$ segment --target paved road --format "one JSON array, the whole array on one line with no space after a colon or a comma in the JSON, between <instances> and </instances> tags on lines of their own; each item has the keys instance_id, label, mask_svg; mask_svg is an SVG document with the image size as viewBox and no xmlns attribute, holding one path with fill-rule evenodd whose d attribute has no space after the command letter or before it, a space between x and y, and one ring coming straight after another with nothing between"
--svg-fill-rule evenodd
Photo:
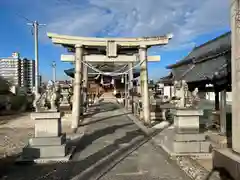
<instances>
[{"instance_id":1,"label":"paved road","mask_svg":"<svg viewBox=\"0 0 240 180\"><path fill-rule=\"evenodd\" d=\"M84 121L82 125L85 130L85 136L81 141L77 143L77 148L72 161L64 164L34 165L22 165L14 166L5 173L5 179L12 180L29 180L52 179L66 180L71 179L79 179L86 180L90 179L111 180L188 180L184 173L171 161L167 159L165 155L161 150L157 150L139 128L135 125L119 107L117 104L102 102L98 109L98 113Z\"/></svg>"}]
</instances>

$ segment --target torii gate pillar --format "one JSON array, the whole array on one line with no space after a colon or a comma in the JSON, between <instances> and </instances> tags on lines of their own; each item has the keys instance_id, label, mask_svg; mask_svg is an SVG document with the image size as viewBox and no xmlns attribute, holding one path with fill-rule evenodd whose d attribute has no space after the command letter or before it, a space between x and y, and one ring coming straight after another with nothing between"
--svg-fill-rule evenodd
<instances>
[{"instance_id":1,"label":"torii gate pillar","mask_svg":"<svg viewBox=\"0 0 240 180\"><path fill-rule=\"evenodd\" d=\"M240 69L240 41L239 20L240 4L240 0L231 0L231 16L230 14L231 20L231 57L232 89L233 100L232 101L232 137L232 148L218 149L214 150L213 163L213 169L220 169L223 173L227 174L228 179L236 179L236 180L240 179L240 145L239 141L240 137L240 110L239 112L240 104L240 96L238 95L240 88L240 77L239 73Z\"/></svg>"},{"instance_id":2,"label":"torii gate pillar","mask_svg":"<svg viewBox=\"0 0 240 180\"><path fill-rule=\"evenodd\" d=\"M82 73L83 65L82 67L83 53L83 46L81 45L76 45L75 48L76 49L75 54L75 62L76 60L75 67L74 86L73 86L74 88L72 112L72 129L77 129L78 127L81 115L82 99L81 93L82 77Z\"/></svg>"},{"instance_id":3,"label":"torii gate pillar","mask_svg":"<svg viewBox=\"0 0 240 180\"><path fill-rule=\"evenodd\" d=\"M83 93L82 91L83 97L83 101L82 101L85 107L86 109L87 107L87 103L88 105L87 99L87 95L88 91L87 93L88 87L88 67L85 65L83 65L83 87L82 89Z\"/></svg>"},{"instance_id":4,"label":"torii gate pillar","mask_svg":"<svg viewBox=\"0 0 240 180\"><path fill-rule=\"evenodd\" d=\"M143 115L144 123L147 125L151 124L150 123L150 111L149 98L148 81L148 72L147 55L147 47L143 45L144 46L140 46L139 52L141 65L140 64L140 69L141 85L142 89L141 95L142 93L142 99Z\"/></svg>"}]
</instances>

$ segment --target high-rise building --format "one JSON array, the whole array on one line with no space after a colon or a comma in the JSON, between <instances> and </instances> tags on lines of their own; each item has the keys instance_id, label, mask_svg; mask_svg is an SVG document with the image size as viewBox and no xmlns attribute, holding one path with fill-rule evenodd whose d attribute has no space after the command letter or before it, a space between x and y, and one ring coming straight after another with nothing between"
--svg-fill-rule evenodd
<instances>
[{"instance_id":1,"label":"high-rise building","mask_svg":"<svg viewBox=\"0 0 240 180\"><path fill-rule=\"evenodd\" d=\"M31 92L32 91L34 86L35 86L35 61L33 60L29 60L25 58L20 60L21 68L20 67L21 75L21 87L25 87L28 92Z\"/></svg>"},{"instance_id":2,"label":"high-rise building","mask_svg":"<svg viewBox=\"0 0 240 180\"><path fill-rule=\"evenodd\" d=\"M10 82L12 85L23 88L27 91L25 92L31 92L33 87L35 86L35 61L33 60L29 60L25 58L21 60L18 53L13 53L12 57L4 58L0 58L0 76L1 76Z\"/></svg>"}]
</instances>

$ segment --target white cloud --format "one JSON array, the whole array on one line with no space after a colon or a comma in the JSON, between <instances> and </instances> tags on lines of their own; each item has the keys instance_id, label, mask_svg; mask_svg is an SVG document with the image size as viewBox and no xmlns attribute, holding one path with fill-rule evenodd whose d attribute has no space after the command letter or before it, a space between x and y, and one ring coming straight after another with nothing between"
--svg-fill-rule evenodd
<instances>
[{"instance_id":1,"label":"white cloud","mask_svg":"<svg viewBox=\"0 0 240 180\"><path fill-rule=\"evenodd\" d=\"M162 35L170 32L174 34L174 37L167 48L184 48L194 45L193 39L202 34L228 27L229 23L229 1L225 0L171 0L173 1L165 0L51 0L51 2L47 0L35 1L34 5L31 0L21 0L25 1L25 5L31 3L32 10L28 12L35 15L38 10L38 18L48 24L47 31L71 35L90 36L100 35L111 36L127 36L131 37L136 36L149 36Z\"/></svg>"}]
</instances>

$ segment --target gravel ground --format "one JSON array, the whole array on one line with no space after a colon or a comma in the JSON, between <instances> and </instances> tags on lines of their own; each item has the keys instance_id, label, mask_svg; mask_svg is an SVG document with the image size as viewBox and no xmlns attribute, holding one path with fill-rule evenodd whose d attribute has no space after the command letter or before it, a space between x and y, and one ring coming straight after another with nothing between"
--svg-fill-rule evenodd
<instances>
[{"instance_id":1,"label":"gravel ground","mask_svg":"<svg viewBox=\"0 0 240 180\"><path fill-rule=\"evenodd\" d=\"M1 116L0 135L0 158L1 158L18 154L21 150L26 144L29 138L33 136L34 130L33 121L31 121L29 112L25 114L19 114L19 116L15 115L11 116Z\"/></svg>"},{"instance_id":2,"label":"gravel ground","mask_svg":"<svg viewBox=\"0 0 240 180\"><path fill-rule=\"evenodd\" d=\"M22 149L27 143L29 138L33 136L34 130L33 126L33 122L31 121L29 113L23 113L23 114L3 116L0 116L0 176L5 173L8 169L14 162L15 158L21 153Z\"/></svg>"},{"instance_id":3,"label":"gravel ground","mask_svg":"<svg viewBox=\"0 0 240 180\"><path fill-rule=\"evenodd\" d=\"M18 157L21 152L22 152L22 148L27 145L29 139L34 136L34 122L30 117L30 113L23 113L16 115L0 116L0 177L8 172L9 168L10 167L14 164L16 157ZM69 125L64 123L63 128L64 133L65 132L69 132L67 133L70 134L71 130Z\"/></svg>"}]
</instances>

